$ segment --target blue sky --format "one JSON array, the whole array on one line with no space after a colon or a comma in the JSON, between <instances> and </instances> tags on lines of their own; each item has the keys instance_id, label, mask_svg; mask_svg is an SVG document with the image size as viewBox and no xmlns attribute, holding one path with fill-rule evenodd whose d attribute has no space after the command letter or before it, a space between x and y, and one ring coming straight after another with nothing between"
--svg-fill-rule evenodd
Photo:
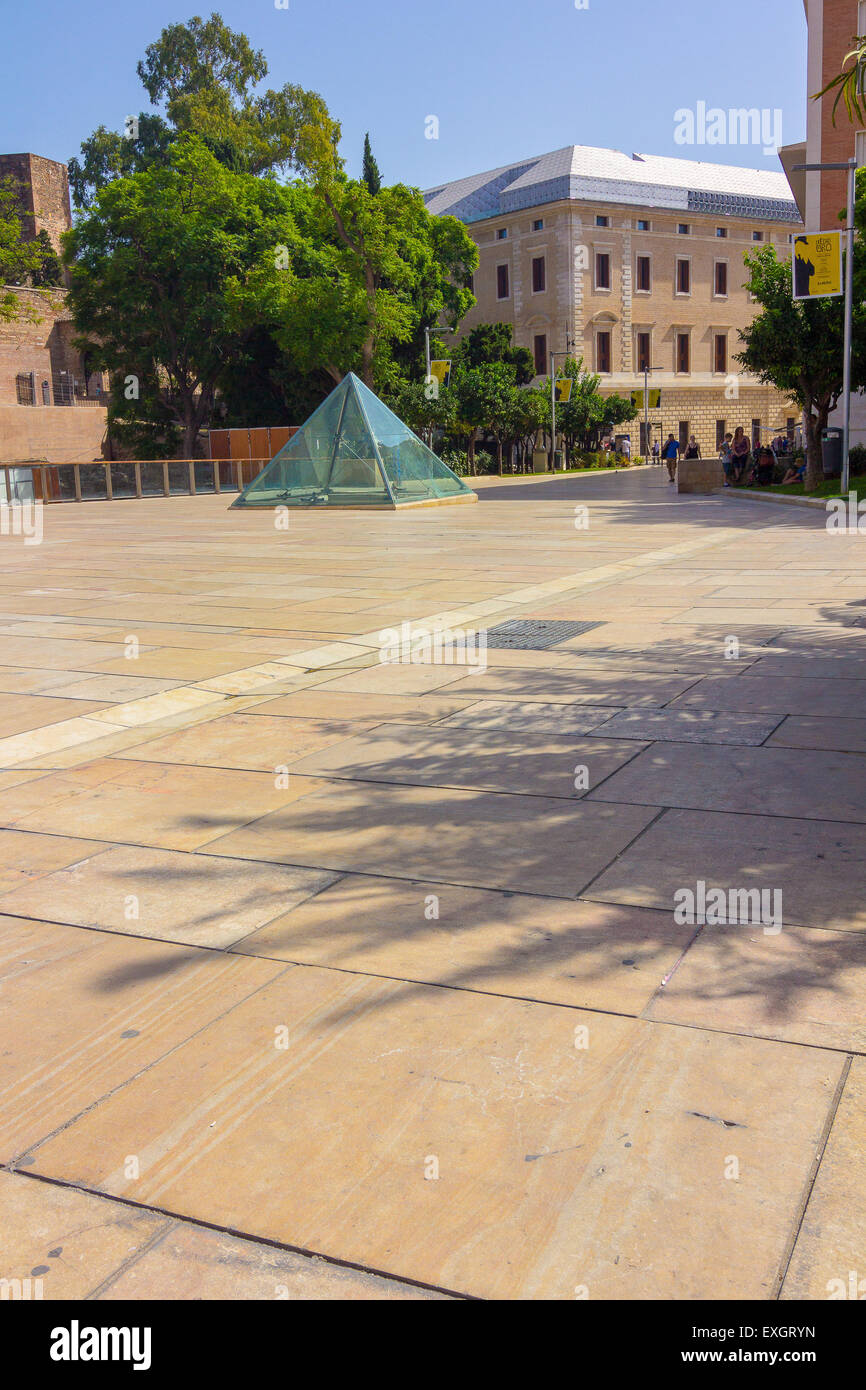
<instances>
[{"instance_id":1,"label":"blue sky","mask_svg":"<svg viewBox=\"0 0 866 1390\"><path fill-rule=\"evenodd\" d=\"M722 7L671 0L590 0L583 10L572 0L291 0L287 10L276 9L274 0L224 0L212 6L264 51L270 68L266 86L291 82L320 91L343 128L343 152L350 174L358 174L364 133L369 129L384 181L428 186L575 143L780 170L777 159L757 146L682 147L674 142L675 111L705 102L708 106L781 109L783 144L802 138L805 131L805 20L801 0L727 0ZM166 24L210 13L212 5L153 0L149 3L41 0L38 6L6 5L3 21L5 51L0 59L0 152L28 151L66 161L98 124L121 130L125 116L149 107L135 71L136 62ZM425 119L434 114L439 120L439 139L425 138Z\"/></svg>"}]
</instances>

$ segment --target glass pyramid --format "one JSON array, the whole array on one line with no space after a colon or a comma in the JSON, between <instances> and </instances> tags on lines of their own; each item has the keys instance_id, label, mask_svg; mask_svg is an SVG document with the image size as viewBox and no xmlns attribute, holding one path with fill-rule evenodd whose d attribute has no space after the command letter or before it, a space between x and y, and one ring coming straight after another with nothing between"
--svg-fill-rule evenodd
<instances>
[{"instance_id":1,"label":"glass pyramid","mask_svg":"<svg viewBox=\"0 0 866 1390\"><path fill-rule=\"evenodd\" d=\"M356 376L350 372L263 470L235 499L233 507L317 506L386 507L477 501L476 494L453 472Z\"/></svg>"}]
</instances>

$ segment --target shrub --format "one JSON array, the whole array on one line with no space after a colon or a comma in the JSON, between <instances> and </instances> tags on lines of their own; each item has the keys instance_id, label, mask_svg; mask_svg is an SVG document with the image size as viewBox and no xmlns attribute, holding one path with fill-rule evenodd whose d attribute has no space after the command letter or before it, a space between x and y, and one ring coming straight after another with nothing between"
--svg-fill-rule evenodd
<instances>
[{"instance_id":1,"label":"shrub","mask_svg":"<svg viewBox=\"0 0 866 1390\"><path fill-rule=\"evenodd\" d=\"M862 445L856 445L849 450L849 470L851 475L860 476L866 474L866 446Z\"/></svg>"}]
</instances>

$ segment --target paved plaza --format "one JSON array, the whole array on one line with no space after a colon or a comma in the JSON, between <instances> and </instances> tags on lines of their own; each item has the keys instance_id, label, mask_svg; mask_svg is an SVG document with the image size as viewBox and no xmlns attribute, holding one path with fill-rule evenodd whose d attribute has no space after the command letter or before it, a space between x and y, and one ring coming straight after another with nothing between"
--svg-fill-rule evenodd
<instances>
[{"instance_id":1,"label":"paved plaza","mask_svg":"<svg viewBox=\"0 0 866 1390\"><path fill-rule=\"evenodd\" d=\"M291 511L286 530L271 512L229 511L224 495L47 507L41 545L0 538L0 1278L41 1279L45 1298L827 1299L833 1280L866 1279L866 763L866 536L829 533L823 513L738 498L677 496L661 468L554 480L481 480L478 505L402 512ZM589 625L547 650L490 647L481 665L380 661L382 630L479 630L526 617ZM761 904L761 916L721 922L701 908L711 890Z\"/></svg>"}]
</instances>

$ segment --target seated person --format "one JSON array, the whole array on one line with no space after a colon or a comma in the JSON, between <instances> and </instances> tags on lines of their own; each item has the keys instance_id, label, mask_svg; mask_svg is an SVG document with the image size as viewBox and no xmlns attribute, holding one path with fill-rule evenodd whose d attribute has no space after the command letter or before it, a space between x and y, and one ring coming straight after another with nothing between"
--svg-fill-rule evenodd
<instances>
[{"instance_id":1,"label":"seated person","mask_svg":"<svg viewBox=\"0 0 866 1390\"><path fill-rule=\"evenodd\" d=\"M775 458L772 450L768 445L764 445L759 448L756 459L754 472L756 481L759 486L768 486L772 483L775 462Z\"/></svg>"},{"instance_id":2,"label":"seated person","mask_svg":"<svg viewBox=\"0 0 866 1390\"><path fill-rule=\"evenodd\" d=\"M786 473L782 480L782 484L785 485L804 481L806 467L805 462L797 463L793 461L790 464Z\"/></svg>"}]
</instances>

